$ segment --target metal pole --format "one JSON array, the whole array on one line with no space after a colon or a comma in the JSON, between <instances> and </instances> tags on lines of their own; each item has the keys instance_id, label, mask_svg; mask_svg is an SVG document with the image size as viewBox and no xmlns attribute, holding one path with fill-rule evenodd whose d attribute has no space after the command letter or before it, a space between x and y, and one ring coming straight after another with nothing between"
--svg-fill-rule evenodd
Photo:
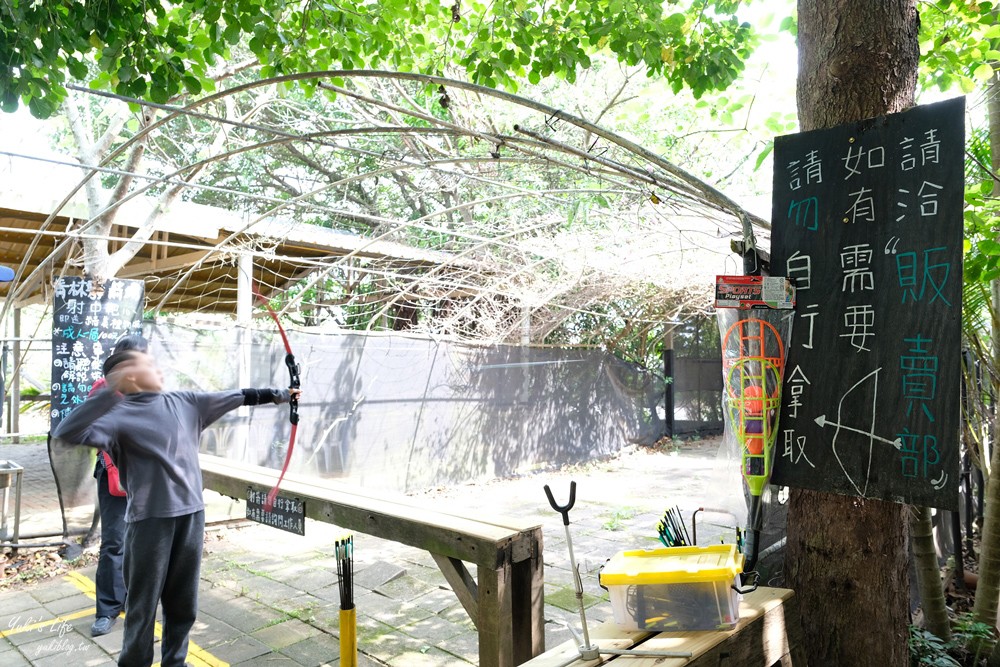
<instances>
[{"instance_id":1,"label":"metal pole","mask_svg":"<svg viewBox=\"0 0 1000 667\"><path fill-rule=\"evenodd\" d=\"M572 571L574 576L575 591L579 606L584 641L580 652L589 651L594 649L590 642L589 633L586 619L585 608L583 597L583 587L582 580L579 573L579 569L575 559L568 522L564 526Z\"/></svg>"},{"instance_id":2,"label":"metal pole","mask_svg":"<svg viewBox=\"0 0 1000 667\"><path fill-rule=\"evenodd\" d=\"M252 385L250 378L250 367L252 352L252 328L251 330L253 299L253 257L250 253L240 254L238 261L237 284L237 303L238 357L238 387L248 387ZM237 430L237 439L245 452L249 443L249 425L241 423ZM240 417L248 418L250 414L250 408L246 406L239 406L237 413ZM216 452L224 457L225 452Z\"/></svg>"},{"instance_id":3,"label":"metal pole","mask_svg":"<svg viewBox=\"0 0 1000 667\"><path fill-rule=\"evenodd\" d=\"M560 505L556 502L549 486L545 484L544 489L551 507L562 515L570 561L574 577L575 591L579 605L584 639L584 643L579 648L580 657L587 660L599 659L599 646L590 644L589 633L587 626L583 596L583 585L575 559L569 527L569 512L575 503L576 482L571 480L569 501L564 505Z\"/></svg>"},{"instance_id":4,"label":"metal pole","mask_svg":"<svg viewBox=\"0 0 1000 667\"><path fill-rule=\"evenodd\" d=\"M19 421L20 409L20 370L22 365L20 336L21 332L21 310L18 306L13 309L13 333L15 338L13 346L13 374L11 379L10 402L10 424L9 431L16 434L20 431ZM11 440L13 444L20 444L20 437L16 436Z\"/></svg>"},{"instance_id":5,"label":"metal pole","mask_svg":"<svg viewBox=\"0 0 1000 667\"><path fill-rule=\"evenodd\" d=\"M7 342L4 342L0 351L0 417L6 416L4 422L6 426L5 430L8 434L12 432L10 421L10 406L8 401L9 395L6 391L6 380L8 372L8 355L10 348ZM4 416L4 409L8 412Z\"/></svg>"},{"instance_id":6,"label":"metal pole","mask_svg":"<svg viewBox=\"0 0 1000 667\"><path fill-rule=\"evenodd\" d=\"M672 328L666 332L664 339L664 347L663 351L665 386L665 436L672 438L675 433L675 391L676 383L674 380L674 354Z\"/></svg>"}]
</instances>

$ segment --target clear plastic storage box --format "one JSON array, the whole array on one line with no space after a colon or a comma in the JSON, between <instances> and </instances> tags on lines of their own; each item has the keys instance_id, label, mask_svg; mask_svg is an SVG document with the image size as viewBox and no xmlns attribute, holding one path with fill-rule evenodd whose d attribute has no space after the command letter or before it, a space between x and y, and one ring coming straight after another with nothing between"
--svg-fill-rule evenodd
<instances>
[{"instance_id":1,"label":"clear plastic storage box","mask_svg":"<svg viewBox=\"0 0 1000 667\"><path fill-rule=\"evenodd\" d=\"M601 584L608 589L616 623L625 629L667 631L733 629L738 622L740 594L732 587L739 584L738 575L742 572L743 558L734 545L721 544L701 547L680 547L619 552L604 565L599 576Z\"/></svg>"}]
</instances>

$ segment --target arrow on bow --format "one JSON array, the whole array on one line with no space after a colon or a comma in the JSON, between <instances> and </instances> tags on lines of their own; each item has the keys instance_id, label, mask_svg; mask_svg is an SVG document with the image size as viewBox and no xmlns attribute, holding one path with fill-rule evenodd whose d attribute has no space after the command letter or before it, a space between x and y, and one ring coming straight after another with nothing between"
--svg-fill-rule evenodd
<instances>
[{"instance_id":1,"label":"arrow on bow","mask_svg":"<svg viewBox=\"0 0 1000 667\"><path fill-rule=\"evenodd\" d=\"M883 442L892 445L899 451L902 447L902 442L901 438L896 438L895 440L891 440L878 436L871 432L855 428L827 419L825 415L821 415L813 420L821 427L828 425L832 425L841 429L868 436L873 440Z\"/></svg>"},{"instance_id":2,"label":"arrow on bow","mask_svg":"<svg viewBox=\"0 0 1000 667\"><path fill-rule=\"evenodd\" d=\"M289 389L300 389L300 370L293 353L286 333L277 315L270 306L268 301L251 281L252 289L254 294L265 308L275 323L280 334L286 352L285 364L289 372ZM289 465L294 447L299 419L298 410L298 398L292 393L289 402L290 409L289 418L291 429L285 460L277 482L267 495L263 506L266 512L272 511L279 489Z\"/></svg>"}]
</instances>

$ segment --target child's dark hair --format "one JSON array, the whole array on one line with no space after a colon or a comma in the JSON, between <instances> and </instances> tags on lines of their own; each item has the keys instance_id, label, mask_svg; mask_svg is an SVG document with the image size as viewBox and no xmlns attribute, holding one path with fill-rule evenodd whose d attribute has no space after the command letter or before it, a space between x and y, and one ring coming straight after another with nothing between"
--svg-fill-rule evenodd
<instances>
[{"instance_id":1,"label":"child's dark hair","mask_svg":"<svg viewBox=\"0 0 1000 667\"><path fill-rule=\"evenodd\" d=\"M135 334L121 337L115 344L113 348L113 353L118 353L133 350L144 353L148 352L148 341L141 335Z\"/></svg>"},{"instance_id":2,"label":"child's dark hair","mask_svg":"<svg viewBox=\"0 0 1000 667\"><path fill-rule=\"evenodd\" d=\"M102 374L106 377L114 368L122 363L131 360L143 352L133 349L127 349L122 351L118 351L116 346L116 351L107 358L103 364L102 369Z\"/></svg>"}]
</instances>

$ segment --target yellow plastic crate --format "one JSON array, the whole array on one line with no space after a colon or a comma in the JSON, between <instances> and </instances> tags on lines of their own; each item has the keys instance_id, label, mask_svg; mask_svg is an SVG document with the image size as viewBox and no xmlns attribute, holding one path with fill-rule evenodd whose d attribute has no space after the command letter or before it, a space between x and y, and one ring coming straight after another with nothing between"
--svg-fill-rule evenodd
<instances>
[{"instance_id":1,"label":"yellow plastic crate","mask_svg":"<svg viewBox=\"0 0 1000 667\"><path fill-rule=\"evenodd\" d=\"M608 589L616 623L626 630L642 630L673 631L732 629L738 623L740 594L732 587L739 584L738 577L742 570L743 558L734 545L723 544L700 547L678 547L653 550L636 550L619 552L604 565L599 576L601 584Z\"/></svg>"}]
</instances>

